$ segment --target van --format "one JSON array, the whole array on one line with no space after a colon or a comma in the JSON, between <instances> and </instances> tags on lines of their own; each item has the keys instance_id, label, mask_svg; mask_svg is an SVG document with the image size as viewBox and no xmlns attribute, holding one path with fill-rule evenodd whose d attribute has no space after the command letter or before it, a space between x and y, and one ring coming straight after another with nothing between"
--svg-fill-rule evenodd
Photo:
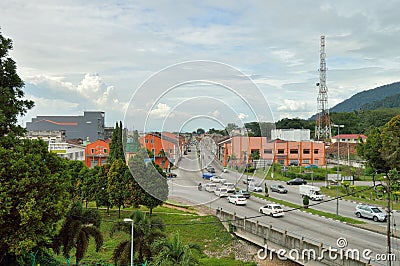
<instances>
[{"instance_id":1,"label":"van","mask_svg":"<svg viewBox=\"0 0 400 266\"><path fill-rule=\"evenodd\" d=\"M226 188L228 193L232 193L235 192L236 189L234 184L233 183L229 183L228 182L224 183L221 187L222 188Z\"/></svg>"},{"instance_id":2,"label":"van","mask_svg":"<svg viewBox=\"0 0 400 266\"><path fill-rule=\"evenodd\" d=\"M217 185L213 183L207 183L205 186L205 190L209 192L213 192L217 189Z\"/></svg>"},{"instance_id":3,"label":"van","mask_svg":"<svg viewBox=\"0 0 400 266\"><path fill-rule=\"evenodd\" d=\"M214 192L215 195L219 197L226 197L228 196L228 192L226 188L225 188L219 187L221 188L216 188Z\"/></svg>"}]
</instances>

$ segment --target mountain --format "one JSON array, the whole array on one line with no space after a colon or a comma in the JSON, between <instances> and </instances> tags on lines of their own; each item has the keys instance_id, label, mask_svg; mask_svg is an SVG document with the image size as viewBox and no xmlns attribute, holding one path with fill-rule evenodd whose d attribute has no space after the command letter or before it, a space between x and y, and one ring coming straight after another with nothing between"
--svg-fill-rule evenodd
<instances>
[{"instance_id":1,"label":"mountain","mask_svg":"<svg viewBox=\"0 0 400 266\"><path fill-rule=\"evenodd\" d=\"M372 89L360 92L340 103L331 108L329 112L353 112L351 111L367 108L369 108L365 110L371 110L372 106L380 107L390 107L385 105L388 100L392 101L396 106L390 106L393 107L400 107L398 104L399 103L398 99L400 92L400 82L396 82L391 84L385 85Z\"/></svg>"},{"instance_id":2,"label":"mountain","mask_svg":"<svg viewBox=\"0 0 400 266\"><path fill-rule=\"evenodd\" d=\"M361 108L363 110L374 110L382 108L393 108L400 107L400 93L392 96L389 96L381 100L376 101L362 105Z\"/></svg>"}]
</instances>

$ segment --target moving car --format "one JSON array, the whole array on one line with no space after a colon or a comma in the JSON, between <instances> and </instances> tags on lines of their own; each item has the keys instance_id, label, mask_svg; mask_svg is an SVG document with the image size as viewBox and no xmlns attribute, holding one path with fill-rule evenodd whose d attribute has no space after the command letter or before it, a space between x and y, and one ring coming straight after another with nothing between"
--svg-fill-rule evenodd
<instances>
[{"instance_id":1,"label":"moving car","mask_svg":"<svg viewBox=\"0 0 400 266\"><path fill-rule=\"evenodd\" d=\"M214 176L210 178L210 181L216 183L225 183L226 181L227 180L219 176Z\"/></svg>"},{"instance_id":2,"label":"moving car","mask_svg":"<svg viewBox=\"0 0 400 266\"><path fill-rule=\"evenodd\" d=\"M286 188L282 185L278 184L273 184L275 185L271 185L271 187L270 187L272 192L285 193L287 193L288 192Z\"/></svg>"},{"instance_id":3,"label":"moving car","mask_svg":"<svg viewBox=\"0 0 400 266\"><path fill-rule=\"evenodd\" d=\"M226 188L228 193L234 193L236 190L235 185L233 183L229 183L225 182L227 183L222 184L221 188Z\"/></svg>"},{"instance_id":4,"label":"moving car","mask_svg":"<svg viewBox=\"0 0 400 266\"><path fill-rule=\"evenodd\" d=\"M254 182L254 178L252 177L246 177L248 178L244 178L243 181L244 184L250 183Z\"/></svg>"},{"instance_id":5,"label":"moving car","mask_svg":"<svg viewBox=\"0 0 400 266\"><path fill-rule=\"evenodd\" d=\"M226 197L228 196L228 192L226 188L223 188L219 187L221 188L216 188L214 192L215 195L219 197Z\"/></svg>"},{"instance_id":6,"label":"moving car","mask_svg":"<svg viewBox=\"0 0 400 266\"><path fill-rule=\"evenodd\" d=\"M299 178L295 178L295 179L290 180L286 182L288 186L289 185L304 185L308 183L303 179Z\"/></svg>"},{"instance_id":7,"label":"moving car","mask_svg":"<svg viewBox=\"0 0 400 266\"><path fill-rule=\"evenodd\" d=\"M212 192L213 192L217 189L217 185L214 183L207 183L205 186L205 191Z\"/></svg>"},{"instance_id":8,"label":"moving car","mask_svg":"<svg viewBox=\"0 0 400 266\"><path fill-rule=\"evenodd\" d=\"M249 191L245 190L238 190L233 193L236 195L242 195L246 198L248 198L246 199L250 198L251 195Z\"/></svg>"},{"instance_id":9,"label":"moving car","mask_svg":"<svg viewBox=\"0 0 400 266\"><path fill-rule=\"evenodd\" d=\"M228 202L231 203L235 204L236 205L246 205L247 203L247 202L246 198L242 195L229 195L228 198Z\"/></svg>"},{"instance_id":10,"label":"moving car","mask_svg":"<svg viewBox=\"0 0 400 266\"><path fill-rule=\"evenodd\" d=\"M215 173L215 168L213 167L207 167L207 171L210 173Z\"/></svg>"},{"instance_id":11,"label":"moving car","mask_svg":"<svg viewBox=\"0 0 400 266\"><path fill-rule=\"evenodd\" d=\"M276 204L268 204L259 208L259 212L264 214L269 215L273 217L277 217L284 216L283 208L280 205Z\"/></svg>"},{"instance_id":12,"label":"moving car","mask_svg":"<svg viewBox=\"0 0 400 266\"><path fill-rule=\"evenodd\" d=\"M228 171L227 167L224 167L223 170L224 173L228 172Z\"/></svg>"},{"instance_id":13,"label":"moving car","mask_svg":"<svg viewBox=\"0 0 400 266\"><path fill-rule=\"evenodd\" d=\"M251 191L256 192L261 192L263 191L261 186L257 185L253 183L249 183L248 185L248 189Z\"/></svg>"},{"instance_id":14,"label":"moving car","mask_svg":"<svg viewBox=\"0 0 400 266\"><path fill-rule=\"evenodd\" d=\"M177 174L171 172L167 172L165 173L168 179L169 178L176 178L177 176Z\"/></svg>"},{"instance_id":15,"label":"moving car","mask_svg":"<svg viewBox=\"0 0 400 266\"><path fill-rule=\"evenodd\" d=\"M202 178L204 179L208 179L208 180L214 175L212 173L206 172L202 174Z\"/></svg>"},{"instance_id":16,"label":"moving car","mask_svg":"<svg viewBox=\"0 0 400 266\"><path fill-rule=\"evenodd\" d=\"M355 215L359 218L363 217L367 218L372 219L376 222L381 221L386 221L387 217L387 214L383 212L380 208L374 206L368 205L364 205L360 204L356 206Z\"/></svg>"},{"instance_id":17,"label":"moving car","mask_svg":"<svg viewBox=\"0 0 400 266\"><path fill-rule=\"evenodd\" d=\"M320 192L320 188L315 186L307 185L300 185L299 188L299 193L302 197L307 196L312 200L317 200L322 201L324 197Z\"/></svg>"}]
</instances>

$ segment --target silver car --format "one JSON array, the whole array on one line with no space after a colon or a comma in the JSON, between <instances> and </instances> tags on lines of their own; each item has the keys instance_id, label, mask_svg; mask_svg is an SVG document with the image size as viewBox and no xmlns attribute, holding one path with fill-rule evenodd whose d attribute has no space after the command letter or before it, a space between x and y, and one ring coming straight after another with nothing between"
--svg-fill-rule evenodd
<instances>
[{"instance_id":1,"label":"silver car","mask_svg":"<svg viewBox=\"0 0 400 266\"><path fill-rule=\"evenodd\" d=\"M367 218L372 219L376 222L381 221L386 221L387 215L387 214L377 207L368 205L361 205L361 204L356 206L355 215L359 218L363 217Z\"/></svg>"}]
</instances>

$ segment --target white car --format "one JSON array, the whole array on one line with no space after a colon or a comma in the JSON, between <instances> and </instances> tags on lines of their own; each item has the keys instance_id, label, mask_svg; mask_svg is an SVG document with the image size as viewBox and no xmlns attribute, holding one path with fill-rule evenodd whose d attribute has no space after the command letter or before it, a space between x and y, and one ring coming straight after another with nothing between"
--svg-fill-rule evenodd
<instances>
[{"instance_id":1,"label":"white car","mask_svg":"<svg viewBox=\"0 0 400 266\"><path fill-rule=\"evenodd\" d=\"M214 183L207 183L205 186L205 191L212 192L213 192L217 189L217 185Z\"/></svg>"},{"instance_id":2,"label":"white car","mask_svg":"<svg viewBox=\"0 0 400 266\"><path fill-rule=\"evenodd\" d=\"M228 172L228 171L227 167L224 167L223 170L224 173Z\"/></svg>"},{"instance_id":3,"label":"white car","mask_svg":"<svg viewBox=\"0 0 400 266\"><path fill-rule=\"evenodd\" d=\"M236 205L246 205L247 203L247 199L242 195L232 195L228 196L228 202L231 203L235 204Z\"/></svg>"},{"instance_id":4,"label":"white car","mask_svg":"<svg viewBox=\"0 0 400 266\"><path fill-rule=\"evenodd\" d=\"M268 204L259 208L259 212L264 214L269 215L273 217L277 217L284 216L284 212L282 207L280 205L276 204Z\"/></svg>"},{"instance_id":5,"label":"white car","mask_svg":"<svg viewBox=\"0 0 400 266\"><path fill-rule=\"evenodd\" d=\"M214 194L219 197L226 197L228 196L228 192L226 188L217 188L216 190L215 188Z\"/></svg>"},{"instance_id":6,"label":"white car","mask_svg":"<svg viewBox=\"0 0 400 266\"><path fill-rule=\"evenodd\" d=\"M253 183L249 183L248 186L248 190L250 191L257 192L261 192L263 191L261 186L257 185L256 185Z\"/></svg>"},{"instance_id":7,"label":"white car","mask_svg":"<svg viewBox=\"0 0 400 266\"><path fill-rule=\"evenodd\" d=\"M231 183L223 183L221 187L222 188L226 188L228 193L232 193L236 191L235 184Z\"/></svg>"},{"instance_id":8,"label":"white car","mask_svg":"<svg viewBox=\"0 0 400 266\"><path fill-rule=\"evenodd\" d=\"M246 177L243 179L243 183L245 184L249 183L249 184L254 182L254 178L252 177Z\"/></svg>"},{"instance_id":9,"label":"white car","mask_svg":"<svg viewBox=\"0 0 400 266\"><path fill-rule=\"evenodd\" d=\"M227 180L219 176L212 176L210 179L211 182L218 183L225 183L226 181Z\"/></svg>"}]
</instances>

